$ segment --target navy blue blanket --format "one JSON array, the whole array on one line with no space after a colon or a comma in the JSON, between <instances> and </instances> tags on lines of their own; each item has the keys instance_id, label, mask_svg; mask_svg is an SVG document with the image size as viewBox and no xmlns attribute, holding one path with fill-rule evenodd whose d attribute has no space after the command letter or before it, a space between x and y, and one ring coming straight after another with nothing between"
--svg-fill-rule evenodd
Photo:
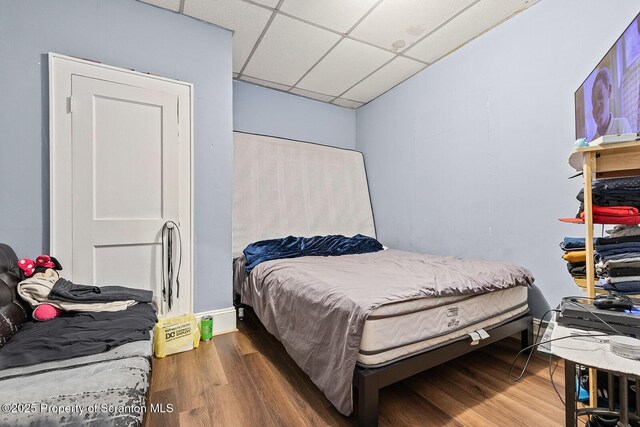
<instances>
[{"instance_id":1,"label":"navy blue blanket","mask_svg":"<svg viewBox=\"0 0 640 427\"><path fill-rule=\"evenodd\" d=\"M352 237L347 237L340 235L316 236L308 238L291 236L283 238L259 241L249 245L243 250L246 260L246 271L250 272L259 263L270 260L286 258L293 258L307 256L333 256L376 252L383 249L382 244L373 238L359 234Z\"/></svg>"}]
</instances>

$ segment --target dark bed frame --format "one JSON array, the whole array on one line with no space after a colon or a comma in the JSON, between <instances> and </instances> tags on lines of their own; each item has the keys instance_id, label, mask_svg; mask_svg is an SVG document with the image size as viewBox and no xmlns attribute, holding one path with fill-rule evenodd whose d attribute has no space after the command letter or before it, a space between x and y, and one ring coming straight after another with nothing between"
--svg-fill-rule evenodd
<instances>
[{"instance_id":1,"label":"dark bed frame","mask_svg":"<svg viewBox=\"0 0 640 427\"><path fill-rule=\"evenodd\" d=\"M445 345L378 368L365 368L356 366L353 378L354 396L357 392L358 427L376 427L378 423L378 404L379 390L384 387L400 381L483 347L519 333L521 334L521 347L524 348L533 343L533 322L531 314L527 313L494 327L485 329L489 336L473 345L470 337L466 335ZM235 308L249 307L240 303L239 295L235 294L234 299Z\"/></svg>"},{"instance_id":2,"label":"dark bed frame","mask_svg":"<svg viewBox=\"0 0 640 427\"><path fill-rule=\"evenodd\" d=\"M357 365L354 375L354 388L357 392L358 412L358 427L374 427L378 425L378 394L380 389L454 359L470 352L511 336L520 332L522 349L533 343L533 323L531 314L524 314L503 324L486 330L490 336L472 345L470 338L466 336L443 346L379 368L364 368Z\"/></svg>"}]
</instances>

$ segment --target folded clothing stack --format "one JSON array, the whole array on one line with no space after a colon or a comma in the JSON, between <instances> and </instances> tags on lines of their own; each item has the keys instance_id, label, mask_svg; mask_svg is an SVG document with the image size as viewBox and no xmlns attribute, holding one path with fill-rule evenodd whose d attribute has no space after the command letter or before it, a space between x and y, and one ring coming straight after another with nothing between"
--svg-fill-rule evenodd
<instances>
[{"instance_id":1,"label":"folded clothing stack","mask_svg":"<svg viewBox=\"0 0 640 427\"><path fill-rule=\"evenodd\" d=\"M613 232L609 232L610 236L595 239L596 271L601 280L600 282L604 289L626 293L640 293L640 226L628 226L626 227L616 227Z\"/></svg>"},{"instance_id":2,"label":"folded clothing stack","mask_svg":"<svg viewBox=\"0 0 640 427\"><path fill-rule=\"evenodd\" d=\"M623 178L617 178L598 180L594 181L592 185L592 200L594 205L607 207L616 206L628 206L640 208L640 177L627 177ZM583 190L580 191L577 197L579 201L584 202L584 197Z\"/></svg>"},{"instance_id":3,"label":"folded clothing stack","mask_svg":"<svg viewBox=\"0 0 640 427\"><path fill-rule=\"evenodd\" d=\"M640 224L640 211L638 208L631 206L616 206L606 207L595 205L592 206L593 218L593 222L596 224L614 224L635 225ZM584 212L580 212L580 217L584 222Z\"/></svg>"},{"instance_id":4,"label":"folded clothing stack","mask_svg":"<svg viewBox=\"0 0 640 427\"><path fill-rule=\"evenodd\" d=\"M560 248L565 252L562 257L567 263L567 267L569 272L574 279L586 279L586 261L585 240L584 238L570 237L565 237L560 244Z\"/></svg>"},{"instance_id":5,"label":"folded clothing stack","mask_svg":"<svg viewBox=\"0 0 640 427\"><path fill-rule=\"evenodd\" d=\"M594 181L592 185L593 217L594 223L603 224L616 224L635 225L640 224L640 177L626 177L621 178L598 180ZM584 193L581 189L576 198L584 204ZM582 206L578 217L584 220L584 214Z\"/></svg>"}]
</instances>

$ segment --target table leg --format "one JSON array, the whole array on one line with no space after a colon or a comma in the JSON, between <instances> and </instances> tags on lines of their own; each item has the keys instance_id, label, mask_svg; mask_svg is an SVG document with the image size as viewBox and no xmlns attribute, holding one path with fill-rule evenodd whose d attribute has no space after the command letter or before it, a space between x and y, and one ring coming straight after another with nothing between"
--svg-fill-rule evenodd
<instances>
[{"instance_id":1,"label":"table leg","mask_svg":"<svg viewBox=\"0 0 640 427\"><path fill-rule=\"evenodd\" d=\"M626 376L619 376L619 382L620 392L619 390L620 398L620 421L618 425L621 427L630 427L629 421L628 404L628 380Z\"/></svg>"},{"instance_id":2,"label":"table leg","mask_svg":"<svg viewBox=\"0 0 640 427\"><path fill-rule=\"evenodd\" d=\"M635 413L636 415L640 415L640 380L636 379L635 382L636 387L635 394L636 398L635 405Z\"/></svg>"},{"instance_id":3,"label":"table leg","mask_svg":"<svg viewBox=\"0 0 640 427\"><path fill-rule=\"evenodd\" d=\"M565 404L565 427L577 427L576 402L576 366L574 362L565 359Z\"/></svg>"},{"instance_id":4,"label":"table leg","mask_svg":"<svg viewBox=\"0 0 640 427\"><path fill-rule=\"evenodd\" d=\"M608 407L610 411L613 411L615 406L615 400L614 395L615 397L614 378L615 378L613 374L612 373L608 373L608 388L607 386L608 394L607 398L608 400Z\"/></svg>"}]
</instances>

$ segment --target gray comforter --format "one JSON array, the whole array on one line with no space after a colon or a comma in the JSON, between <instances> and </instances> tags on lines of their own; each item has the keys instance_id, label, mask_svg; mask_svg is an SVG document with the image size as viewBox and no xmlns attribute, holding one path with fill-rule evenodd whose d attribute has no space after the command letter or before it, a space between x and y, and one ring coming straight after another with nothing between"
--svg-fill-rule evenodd
<instances>
[{"instance_id":1,"label":"gray comforter","mask_svg":"<svg viewBox=\"0 0 640 427\"><path fill-rule=\"evenodd\" d=\"M4 405L0 418L0 426L137 426L142 425L145 410L147 389L149 385L152 349L151 340L128 343L103 353L15 368L0 370L0 402Z\"/></svg>"},{"instance_id":2,"label":"gray comforter","mask_svg":"<svg viewBox=\"0 0 640 427\"><path fill-rule=\"evenodd\" d=\"M414 299L446 296L479 294L519 286L529 286L534 282L531 273L525 268L501 262L465 259L427 255L389 250L374 253L333 257L309 257L268 261L257 265L250 274L244 273L243 258L239 258L234 269L234 288L241 293L243 303L252 306L266 329L281 341L288 353L341 413L347 415L352 412L352 379L365 320L371 311L384 304Z\"/></svg>"}]
</instances>

